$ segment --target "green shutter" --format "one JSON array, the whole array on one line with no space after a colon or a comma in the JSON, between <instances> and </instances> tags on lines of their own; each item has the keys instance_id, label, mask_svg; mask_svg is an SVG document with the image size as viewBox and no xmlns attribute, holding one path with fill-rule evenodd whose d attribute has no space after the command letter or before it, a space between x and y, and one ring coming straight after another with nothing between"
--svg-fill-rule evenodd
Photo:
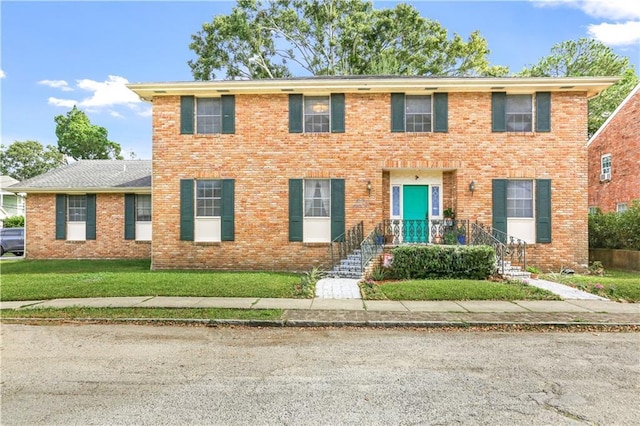
<instances>
[{"instance_id":1,"label":"green shutter","mask_svg":"<svg viewBox=\"0 0 640 426\"><path fill-rule=\"evenodd\" d=\"M405 97L404 93L391 93L391 132L405 132Z\"/></svg>"},{"instance_id":2,"label":"green shutter","mask_svg":"<svg viewBox=\"0 0 640 426\"><path fill-rule=\"evenodd\" d=\"M492 132L506 132L506 93L500 92L493 92L492 95Z\"/></svg>"},{"instance_id":3,"label":"green shutter","mask_svg":"<svg viewBox=\"0 0 640 426\"><path fill-rule=\"evenodd\" d=\"M303 133L303 96L300 94L289 94L289 133Z\"/></svg>"},{"instance_id":4,"label":"green shutter","mask_svg":"<svg viewBox=\"0 0 640 426\"><path fill-rule=\"evenodd\" d=\"M303 241L303 179L289 179L289 241Z\"/></svg>"},{"instance_id":5,"label":"green shutter","mask_svg":"<svg viewBox=\"0 0 640 426\"><path fill-rule=\"evenodd\" d=\"M86 194L86 240L96 240L96 194Z\"/></svg>"},{"instance_id":6,"label":"green shutter","mask_svg":"<svg viewBox=\"0 0 640 426\"><path fill-rule=\"evenodd\" d=\"M345 133L345 95L341 93L337 93L335 94L331 94L331 131L334 133Z\"/></svg>"},{"instance_id":7,"label":"green shutter","mask_svg":"<svg viewBox=\"0 0 640 426\"><path fill-rule=\"evenodd\" d=\"M55 238L58 240L66 240L66 221L67 199L66 195L62 194L56 194L56 223Z\"/></svg>"},{"instance_id":8,"label":"green shutter","mask_svg":"<svg viewBox=\"0 0 640 426\"><path fill-rule=\"evenodd\" d=\"M194 181L191 179L181 179L180 184L180 240L187 241L194 241Z\"/></svg>"},{"instance_id":9,"label":"green shutter","mask_svg":"<svg viewBox=\"0 0 640 426\"><path fill-rule=\"evenodd\" d=\"M551 235L551 180L547 179L536 180L536 243L551 243L552 240Z\"/></svg>"},{"instance_id":10,"label":"green shutter","mask_svg":"<svg viewBox=\"0 0 640 426\"><path fill-rule=\"evenodd\" d=\"M505 235L507 232L507 180L503 179L494 179L492 182L492 227L497 230L502 231ZM500 236L501 242L506 243L503 236L498 235L496 237Z\"/></svg>"},{"instance_id":11,"label":"green shutter","mask_svg":"<svg viewBox=\"0 0 640 426\"><path fill-rule=\"evenodd\" d=\"M135 194L125 194L124 203L124 236L125 240L135 240Z\"/></svg>"},{"instance_id":12,"label":"green shutter","mask_svg":"<svg viewBox=\"0 0 640 426\"><path fill-rule=\"evenodd\" d=\"M331 240L333 241L337 239L344 240L345 226L345 179L331 179Z\"/></svg>"},{"instance_id":13,"label":"green shutter","mask_svg":"<svg viewBox=\"0 0 640 426\"><path fill-rule=\"evenodd\" d=\"M221 132L224 134L235 134L235 95L222 95L221 98L222 122L222 128Z\"/></svg>"},{"instance_id":14,"label":"green shutter","mask_svg":"<svg viewBox=\"0 0 640 426\"><path fill-rule=\"evenodd\" d=\"M180 120L181 126L181 134L194 134L194 110L195 100L194 96L181 96Z\"/></svg>"},{"instance_id":15,"label":"green shutter","mask_svg":"<svg viewBox=\"0 0 640 426\"><path fill-rule=\"evenodd\" d=\"M550 132L551 128L550 124L551 118L551 97L550 92L536 92L536 132Z\"/></svg>"},{"instance_id":16,"label":"green shutter","mask_svg":"<svg viewBox=\"0 0 640 426\"><path fill-rule=\"evenodd\" d=\"M221 220L221 241L234 241L235 234L234 215L234 179L222 179Z\"/></svg>"},{"instance_id":17,"label":"green shutter","mask_svg":"<svg viewBox=\"0 0 640 426\"><path fill-rule=\"evenodd\" d=\"M434 93L434 112L435 116L434 123L434 132L448 132L448 93Z\"/></svg>"}]
</instances>

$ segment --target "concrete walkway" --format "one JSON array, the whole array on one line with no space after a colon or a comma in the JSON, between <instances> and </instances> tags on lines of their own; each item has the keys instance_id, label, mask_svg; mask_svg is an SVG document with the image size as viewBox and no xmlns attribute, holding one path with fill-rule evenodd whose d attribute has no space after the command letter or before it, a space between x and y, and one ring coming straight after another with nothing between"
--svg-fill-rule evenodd
<instances>
[{"instance_id":1,"label":"concrete walkway","mask_svg":"<svg viewBox=\"0 0 640 426\"><path fill-rule=\"evenodd\" d=\"M539 279L530 279L522 280L529 285L537 287L546 290L559 296L565 300L598 300L605 301L610 300L603 297L568 286L550 281Z\"/></svg>"}]
</instances>

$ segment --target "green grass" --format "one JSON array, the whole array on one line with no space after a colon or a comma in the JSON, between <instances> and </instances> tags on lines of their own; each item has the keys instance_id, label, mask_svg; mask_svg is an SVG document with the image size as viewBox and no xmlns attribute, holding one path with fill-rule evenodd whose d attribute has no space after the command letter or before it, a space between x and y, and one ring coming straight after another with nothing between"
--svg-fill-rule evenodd
<instances>
[{"instance_id":1,"label":"green grass","mask_svg":"<svg viewBox=\"0 0 640 426\"><path fill-rule=\"evenodd\" d=\"M25 260L17 262L4 262L0 265L1 279L0 301L66 298L146 296L240 297L263 297L282 298L297 297L295 286L301 282L298 274L263 272L173 271L149 271L149 261L75 260Z\"/></svg>"},{"instance_id":2,"label":"green grass","mask_svg":"<svg viewBox=\"0 0 640 426\"><path fill-rule=\"evenodd\" d=\"M570 286L617 301L636 302L640 302L640 273L618 271L614 270L607 270L604 276L586 275L566 275L557 273L545 274L542 278Z\"/></svg>"},{"instance_id":3,"label":"green grass","mask_svg":"<svg viewBox=\"0 0 640 426\"><path fill-rule=\"evenodd\" d=\"M413 300L503 300L509 301L516 300L559 300L558 297L547 291L518 282L496 282L477 280L428 280L389 281L375 284L370 298L366 288L365 293L368 299ZM364 287L372 287L365 283Z\"/></svg>"},{"instance_id":4,"label":"green grass","mask_svg":"<svg viewBox=\"0 0 640 426\"><path fill-rule=\"evenodd\" d=\"M76 307L72 308L35 308L19 310L0 309L0 318L67 319L89 318L100 319L134 318L139 319L230 319L253 320L278 320L282 315L283 311L278 309L267 309L263 310L251 309L229 309L219 308L211 309L207 308L179 309L157 308L87 308Z\"/></svg>"}]
</instances>

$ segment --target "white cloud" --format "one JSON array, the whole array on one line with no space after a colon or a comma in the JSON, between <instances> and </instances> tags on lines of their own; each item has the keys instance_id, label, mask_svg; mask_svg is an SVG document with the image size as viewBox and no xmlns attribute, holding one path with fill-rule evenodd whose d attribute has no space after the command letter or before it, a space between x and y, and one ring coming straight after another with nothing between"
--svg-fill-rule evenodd
<instances>
[{"instance_id":1,"label":"white cloud","mask_svg":"<svg viewBox=\"0 0 640 426\"><path fill-rule=\"evenodd\" d=\"M108 80L101 82L87 79L77 80L77 86L85 91L93 92L91 96L81 101L80 105L86 107L106 107L116 105L128 105L140 103L142 102L137 95L125 86L128 82L127 78L116 76L109 76Z\"/></svg>"},{"instance_id":2,"label":"white cloud","mask_svg":"<svg viewBox=\"0 0 640 426\"><path fill-rule=\"evenodd\" d=\"M593 17L608 20L629 20L640 19L640 2L633 0L529 0L540 6L549 6L553 7L560 6L566 6L576 8Z\"/></svg>"},{"instance_id":3,"label":"white cloud","mask_svg":"<svg viewBox=\"0 0 640 426\"><path fill-rule=\"evenodd\" d=\"M51 97L48 98L48 103L51 105L61 107L66 107L71 108L75 105L77 105L77 101L68 99L62 99Z\"/></svg>"},{"instance_id":4,"label":"white cloud","mask_svg":"<svg viewBox=\"0 0 640 426\"><path fill-rule=\"evenodd\" d=\"M588 28L589 34L594 38L609 46L626 46L640 43L640 21L629 21L624 23L616 23L614 24L604 23L596 25L590 25Z\"/></svg>"},{"instance_id":5,"label":"white cloud","mask_svg":"<svg viewBox=\"0 0 640 426\"><path fill-rule=\"evenodd\" d=\"M6 75L2 69L0 69L0 78L5 78L6 76Z\"/></svg>"},{"instance_id":6,"label":"white cloud","mask_svg":"<svg viewBox=\"0 0 640 426\"><path fill-rule=\"evenodd\" d=\"M142 117L151 117L152 115L152 108L145 108L136 114Z\"/></svg>"},{"instance_id":7,"label":"white cloud","mask_svg":"<svg viewBox=\"0 0 640 426\"><path fill-rule=\"evenodd\" d=\"M57 88L63 91L72 91L73 89L69 86L67 82L63 80L42 80L38 82L38 84L46 86L53 88Z\"/></svg>"},{"instance_id":8,"label":"white cloud","mask_svg":"<svg viewBox=\"0 0 640 426\"><path fill-rule=\"evenodd\" d=\"M87 79L76 80L76 87L90 93L88 96L82 99L63 99L51 97L47 100L49 104L58 107L64 107L69 108L75 106L82 109L86 112L93 113L107 112L113 117L120 118L124 118L124 114L113 109L119 107L127 107L142 116L151 116L150 108L141 108L142 102L137 95L125 86L128 82L126 78L118 76L109 76L106 81L98 81ZM60 81L43 80L40 84L61 88L65 87L66 82ZM68 90L73 90L70 86Z\"/></svg>"},{"instance_id":9,"label":"white cloud","mask_svg":"<svg viewBox=\"0 0 640 426\"><path fill-rule=\"evenodd\" d=\"M575 8L594 18L605 22L589 25L588 30L590 36L606 45L613 46L623 46L634 45L640 42L640 1L636 0L530 0L539 6L566 6Z\"/></svg>"}]
</instances>

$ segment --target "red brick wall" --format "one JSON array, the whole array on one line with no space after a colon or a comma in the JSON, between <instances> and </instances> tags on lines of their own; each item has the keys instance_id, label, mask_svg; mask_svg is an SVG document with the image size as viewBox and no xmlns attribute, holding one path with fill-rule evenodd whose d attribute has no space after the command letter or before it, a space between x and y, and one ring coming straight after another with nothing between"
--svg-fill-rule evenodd
<instances>
[{"instance_id":1,"label":"red brick wall","mask_svg":"<svg viewBox=\"0 0 640 426\"><path fill-rule=\"evenodd\" d=\"M236 133L232 135L180 135L179 96L155 97L153 112L153 268L188 268L302 270L316 264L325 264L328 258L328 244L312 245L288 241L288 182L290 178L330 177L346 179L346 229L363 220L366 232L389 214L388 171L396 169L427 169L456 170L445 174L443 197L455 204L457 217L491 224L491 180L497 178L552 178L552 243L531 247L532 261L544 268L587 264L587 169L586 132L587 103L585 93L552 93L552 132L533 134L491 133L491 93L449 93L449 133L390 133L390 94L345 94L346 133L334 134L289 134L288 129L288 95L236 95ZM179 183L182 178L235 178L235 241L206 245L179 240ZM469 193L468 183L475 180L476 193ZM368 180L372 183L371 195L365 190Z\"/></svg>"},{"instance_id":2,"label":"red brick wall","mask_svg":"<svg viewBox=\"0 0 640 426\"><path fill-rule=\"evenodd\" d=\"M141 259L150 257L151 247L150 242L138 242L124 239L124 194L97 194L96 199L96 240L78 241L55 240L55 194L28 194L26 205L26 248L25 257L32 259L49 259L60 258L83 259L101 258L114 259Z\"/></svg>"},{"instance_id":3,"label":"red brick wall","mask_svg":"<svg viewBox=\"0 0 640 426\"><path fill-rule=\"evenodd\" d=\"M598 207L604 212L616 211L617 203L626 203L630 206L632 200L640 200L640 91L637 91L633 97L623 106L602 131L591 143L589 147L588 179L589 185L588 191L589 195L588 203L590 207ZM610 181L600 181L601 165L601 157L605 154L611 154L612 164L612 175Z\"/></svg>"}]
</instances>

